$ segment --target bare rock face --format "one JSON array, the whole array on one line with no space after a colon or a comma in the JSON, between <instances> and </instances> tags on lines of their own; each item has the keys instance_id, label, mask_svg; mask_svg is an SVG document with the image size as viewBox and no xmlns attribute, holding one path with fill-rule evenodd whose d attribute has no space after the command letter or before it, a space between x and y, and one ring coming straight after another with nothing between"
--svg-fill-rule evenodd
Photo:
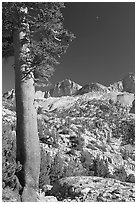
<instances>
[{"instance_id":1,"label":"bare rock face","mask_svg":"<svg viewBox=\"0 0 137 204\"><path fill-rule=\"evenodd\" d=\"M81 88L81 86L80 85L76 83L71 81L72 80L66 79L56 84L53 88L48 91L45 92L45 96L43 97L47 98L51 96L51 97L55 97L68 96L75 94L75 92Z\"/></svg>"},{"instance_id":2,"label":"bare rock face","mask_svg":"<svg viewBox=\"0 0 137 204\"><path fill-rule=\"evenodd\" d=\"M125 77L124 78L122 81L123 85L123 91L125 91L131 93L135 93L135 75L132 73L130 73Z\"/></svg>"},{"instance_id":3,"label":"bare rock face","mask_svg":"<svg viewBox=\"0 0 137 204\"><path fill-rule=\"evenodd\" d=\"M93 92L106 93L108 92L108 88L105 86L98 83L90 83L92 84L87 84L85 85L80 89L76 92L76 95L82 95L89 92Z\"/></svg>"}]
</instances>

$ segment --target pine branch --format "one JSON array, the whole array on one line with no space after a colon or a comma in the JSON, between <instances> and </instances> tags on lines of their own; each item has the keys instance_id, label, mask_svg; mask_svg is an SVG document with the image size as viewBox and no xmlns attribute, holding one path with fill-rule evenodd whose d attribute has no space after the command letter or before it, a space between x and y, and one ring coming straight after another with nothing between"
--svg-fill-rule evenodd
<instances>
[{"instance_id":1,"label":"pine branch","mask_svg":"<svg viewBox=\"0 0 137 204\"><path fill-rule=\"evenodd\" d=\"M9 56L14 54L13 49L12 51L13 45L12 40L13 30L16 28L20 30L19 24L20 16L19 11L21 7L27 7L28 9L27 19L28 19L30 30L30 49L32 60L31 58L32 64L31 62L32 71L37 70L41 77L45 75L48 71L51 72L51 70L47 70L46 67L49 66L55 67L54 66L59 63L58 61L61 55L64 54L69 46L69 43L75 38L73 34L64 29L63 24L63 17L61 9L64 8L64 3L58 2L3 2L2 7L3 13L3 24L2 28L3 32L3 43L7 43L7 46L3 47L3 56ZM23 76L22 81L26 78L31 71L29 71ZM46 71L43 70L46 69Z\"/></svg>"}]
</instances>

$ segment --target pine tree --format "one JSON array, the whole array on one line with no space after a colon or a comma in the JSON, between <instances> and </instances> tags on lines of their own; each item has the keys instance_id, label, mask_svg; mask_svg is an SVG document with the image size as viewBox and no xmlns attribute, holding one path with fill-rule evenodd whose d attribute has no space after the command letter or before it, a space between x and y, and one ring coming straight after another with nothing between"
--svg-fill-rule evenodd
<instances>
[{"instance_id":1,"label":"pine tree","mask_svg":"<svg viewBox=\"0 0 137 204\"><path fill-rule=\"evenodd\" d=\"M59 57L66 52L70 42L74 39L74 35L63 28L63 16L61 10L64 6L64 3L44 2L3 2L2 6L3 24L3 32L2 36L3 40L3 57L14 55L15 59L15 85L16 107L17 122L16 127L16 137L17 149L16 158L22 165L22 169L17 176L22 187L21 200L24 202L33 202L37 201L37 196L36 192L38 189L40 165L40 151L38 134L37 129L37 117L35 105L35 84L45 83L53 73L54 69L54 65L58 64Z\"/></svg>"}]
</instances>

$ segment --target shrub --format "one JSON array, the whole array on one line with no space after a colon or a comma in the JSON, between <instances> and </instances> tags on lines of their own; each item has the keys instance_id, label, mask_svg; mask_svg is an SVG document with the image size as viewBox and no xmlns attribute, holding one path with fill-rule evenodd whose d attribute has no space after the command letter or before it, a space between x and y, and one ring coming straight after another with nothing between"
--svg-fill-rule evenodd
<instances>
[{"instance_id":1,"label":"shrub","mask_svg":"<svg viewBox=\"0 0 137 204\"><path fill-rule=\"evenodd\" d=\"M42 146L41 147L41 159L40 170L39 183L39 187L40 189L44 189L45 186L50 184L49 171L50 173L51 163L51 159L49 153L44 150Z\"/></svg>"},{"instance_id":2,"label":"shrub","mask_svg":"<svg viewBox=\"0 0 137 204\"><path fill-rule=\"evenodd\" d=\"M130 120L122 121L121 126L122 131L123 135L122 133L123 136L122 139L124 144L128 144L135 145L135 120L133 119Z\"/></svg>"},{"instance_id":3,"label":"shrub","mask_svg":"<svg viewBox=\"0 0 137 204\"><path fill-rule=\"evenodd\" d=\"M20 197L18 193L12 190L10 189L12 188L7 187L3 189L2 192L2 201L5 202L21 202L20 199Z\"/></svg>"},{"instance_id":4,"label":"shrub","mask_svg":"<svg viewBox=\"0 0 137 204\"><path fill-rule=\"evenodd\" d=\"M58 152L54 158L54 160L51 166L50 175L51 184L52 184L58 180L65 177L73 176L86 175L86 170L82 165L79 156L75 154L74 155L68 155L66 154L62 155L62 154L59 150ZM71 152L69 153L71 154Z\"/></svg>"},{"instance_id":5,"label":"shrub","mask_svg":"<svg viewBox=\"0 0 137 204\"><path fill-rule=\"evenodd\" d=\"M11 127L8 123L3 123L2 134L2 175L3 187L10 186L8 187L14 188L16 184L16 172L20 170L21 169L21 165L16 163L16 143L15 136L12 132Z\"/></svg>"},{"instance_id":6,"label":"shrub","mask_svg":"<svg viewBox=\"0 0 137 204\"><path fill-rule=\"evenodd\" d=\"M59 179L63 177L64 166L63 161L60 155L60 152L59 152L55 155L54 160L51 166L50 173L50 177L51 183L52 183Z\"/></svg>"}]
</instances>

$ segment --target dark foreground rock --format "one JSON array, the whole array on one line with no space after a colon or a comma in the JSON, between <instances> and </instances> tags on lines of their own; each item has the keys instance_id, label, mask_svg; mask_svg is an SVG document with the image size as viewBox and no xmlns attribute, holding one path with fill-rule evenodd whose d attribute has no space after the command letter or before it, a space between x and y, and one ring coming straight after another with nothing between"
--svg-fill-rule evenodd
<instances>
[{"instance_id":1,"label":"dark foreground rock","mask_svg":"<svg viewBox=\"0 0 137 204\"><path fill-rule=\"evenodd\" d=\"M60 180L55 184L54 185L51 191L51 194L55 196L59 201L68 202L72 201L81 202L134 202L135 200L135 193L134 184L132 183L122 182L115 179L87 176L78 176L76 177L70 177L64 178Z\"/></svg>"}]
</instances>

